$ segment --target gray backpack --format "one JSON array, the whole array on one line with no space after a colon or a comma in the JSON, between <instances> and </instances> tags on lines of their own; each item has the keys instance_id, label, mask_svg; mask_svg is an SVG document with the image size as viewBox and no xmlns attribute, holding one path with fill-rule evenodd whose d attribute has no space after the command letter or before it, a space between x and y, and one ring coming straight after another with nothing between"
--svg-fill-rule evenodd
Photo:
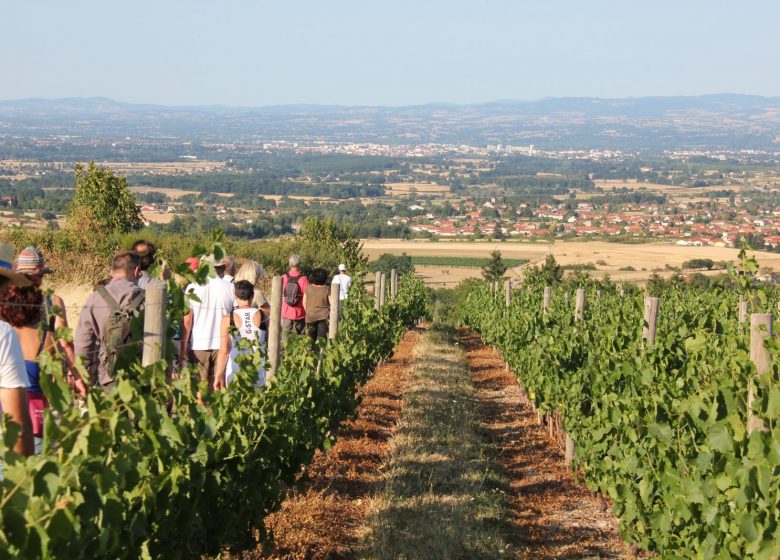
<instances>
[{"instance_id":1,"label":"gray backpack","mask_svg":"<svg viewBox=\"0 0 780 560\"><path fill-rule=\"evenodd\" d=\"M98 359L98 381L101 386L113 381L117 361L124 350L131 337L131 319L137 315L144 300L145 293L142 291L123 309L103 286L96 289L110 309L109 315L102 326Z\"/></svg>"}]
</instances>

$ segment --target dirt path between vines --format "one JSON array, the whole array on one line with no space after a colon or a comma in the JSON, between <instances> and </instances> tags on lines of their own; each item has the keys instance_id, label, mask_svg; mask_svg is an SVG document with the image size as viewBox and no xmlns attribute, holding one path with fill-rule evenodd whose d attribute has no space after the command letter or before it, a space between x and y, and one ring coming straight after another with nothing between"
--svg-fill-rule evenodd
<instances>
[{"instance_id":1,"label":"dirt path between vines","mask_svg":"<svg viewBox=\"0 0 780 560\"><path fill-rule=\"evenodd\" d=\"M459 341L466 354L481 411L486 440L491 442L499 468L507 482L505 504L515 557L539 560L557 558L633 558L630 548L620 537L617 522L585 486L575 482L573 474L564 464L563 456L548 437L546 430L538 424L536 414L512 373L505 370L505 365L498 352L482 344L478 335L466 330L459 330Z\"/></svg>"},{"instance_id":2,"label":"dirt path between vines","mask_svg":"<svg viewBox=\"0 0 780 560\"><path fill-rule=\"evenodd\" d=\"M269 516L265 522L266 528L274 533L274 550L266 559L315 559L354 557L362 541L361 528L366 517L370 498L381 489L383 464L386 456L388 443L395 430L400 416L403 389L413 361L413 352L419 337L419 332L409 331L404 336L395 354L378 368L374 376L361 390L362 401L358 408L356 419L344 424L333 447L326 453L318 453L306 472L308 481L304 490L287 498L279 511ZM243 558L260 558L259 552L257 556L245 554Z\"/></svg>"}]
</instances>

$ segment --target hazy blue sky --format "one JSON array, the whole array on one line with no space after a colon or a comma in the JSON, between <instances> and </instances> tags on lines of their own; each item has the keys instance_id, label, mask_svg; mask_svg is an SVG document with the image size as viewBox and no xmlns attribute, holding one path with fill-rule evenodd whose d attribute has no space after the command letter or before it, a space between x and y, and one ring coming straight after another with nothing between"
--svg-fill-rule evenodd
<instances>
[{"instance_id":1,"label":"hazy blue sky","mask_svg":"<svg viewBox=\"0 0 780 560\"><path fill-rule=\"evenodd\" d=\"M716 93L727 92L780 95L780 0L539 0L535 1L385 0L254 1L246 0L3 0L0 10L0 99L31 97L106 96L125 101L179 104L265 105L295 103L400 105L433 102L480 102L501 99L533 99L551 96L592 96L611 97Z\"/></svg>"}]
</instances>

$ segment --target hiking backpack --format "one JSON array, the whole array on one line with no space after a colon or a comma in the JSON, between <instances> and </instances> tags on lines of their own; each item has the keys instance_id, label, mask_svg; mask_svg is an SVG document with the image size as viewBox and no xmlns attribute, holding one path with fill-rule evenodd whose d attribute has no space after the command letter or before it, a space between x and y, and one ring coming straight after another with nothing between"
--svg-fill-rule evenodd
<instances>
[{"instance_id":1,"label":"hiking backpack","mask_svg":"<svg viewBox=\"0 0 780 560\"><path fill-rule=\"evenodd\" d=\"M287 305L293 307L297 306L301 302L302 296L301 290L298 282L302 275L292 276L286 273L287 283L284 290L284 300Z\"/></svg>"},{"instance_id":2,"label":"hiking backpack","mask_svg":"<svg viewBox=\"0 0 780 560\"><path fill-rule=\"evenodd\" d=\"M101 333L97 371L99 384L104 385L113 381L115 369L118 359L124 348L131 338L131 320L137 314L144 299L145 292L142 291L123 309L103 286L96 288L98 292L110 309L109 314L101 328Z\"/></svg>"}]
</instances>

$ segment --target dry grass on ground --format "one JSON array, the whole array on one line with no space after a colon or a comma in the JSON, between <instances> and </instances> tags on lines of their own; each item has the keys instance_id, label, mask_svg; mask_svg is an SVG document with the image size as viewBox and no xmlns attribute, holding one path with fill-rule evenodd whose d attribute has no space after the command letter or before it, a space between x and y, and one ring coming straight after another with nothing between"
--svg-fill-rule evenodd
<instances>
[{"instance_id":1,"label":"dry grass on ground","mask_svg":"<svg viewBox=\"0 0 780 560\"><path fill-rule=\"evenodd\" d=\"M483 345L476 334L462 329L459 339L466 353L483 422L484 436L490 443L506 483L504 489L511 540L516 552L515 558L542 560L558 558L631 558L630 548L619 536L618 523L605 508L605 502L597 498L582 485L575 482L573 473L565 466L561 451L538 422L536 414L512 373L505 370L503 361L496 351Z\"/></svg>"},{"instance_id":2,"label":"dry grass on ground","mask_svg":"<svg viewBox=\"0 0 780 560\"><path fill-rule=\"evenodd\" d=\"M411 331L406 333L395 355L379 367L373 377L361 390L361 402L355 419L344 424L334 446L326 453L318 453L305 475L303 491L293 491L283 504L280 511L266 518L266 528L273 533L275 539L273 551L268 558L280 559L317 559L356 556L362 542L360 529L364 522L370 497L381 488L383 463L386 457L388 442L395 430L400 414L402 393L411 365L413 349L419 334ZM246 552L242 558L260 558L260 551Z\"/></svg>"},{"instance_id":3,"label":"dry grass on ground","mask_svg":"<svg viewBox=\"0 0 780 560\"><path fill-rule=\"evenodd\" d=\"M404 395L404 407L400 426L391 443L391 456L385 472L385 493L371 504L373 512L368 525L366 559L405 559L503 558L512 553L503 535L506 531L501 493L502 481L494 469L485 445L477 431L477 410L472 388L462 354L453 344L448 334L434 330L422 338L415 352L414 374Z\"/></svg>"}]
</instances>

